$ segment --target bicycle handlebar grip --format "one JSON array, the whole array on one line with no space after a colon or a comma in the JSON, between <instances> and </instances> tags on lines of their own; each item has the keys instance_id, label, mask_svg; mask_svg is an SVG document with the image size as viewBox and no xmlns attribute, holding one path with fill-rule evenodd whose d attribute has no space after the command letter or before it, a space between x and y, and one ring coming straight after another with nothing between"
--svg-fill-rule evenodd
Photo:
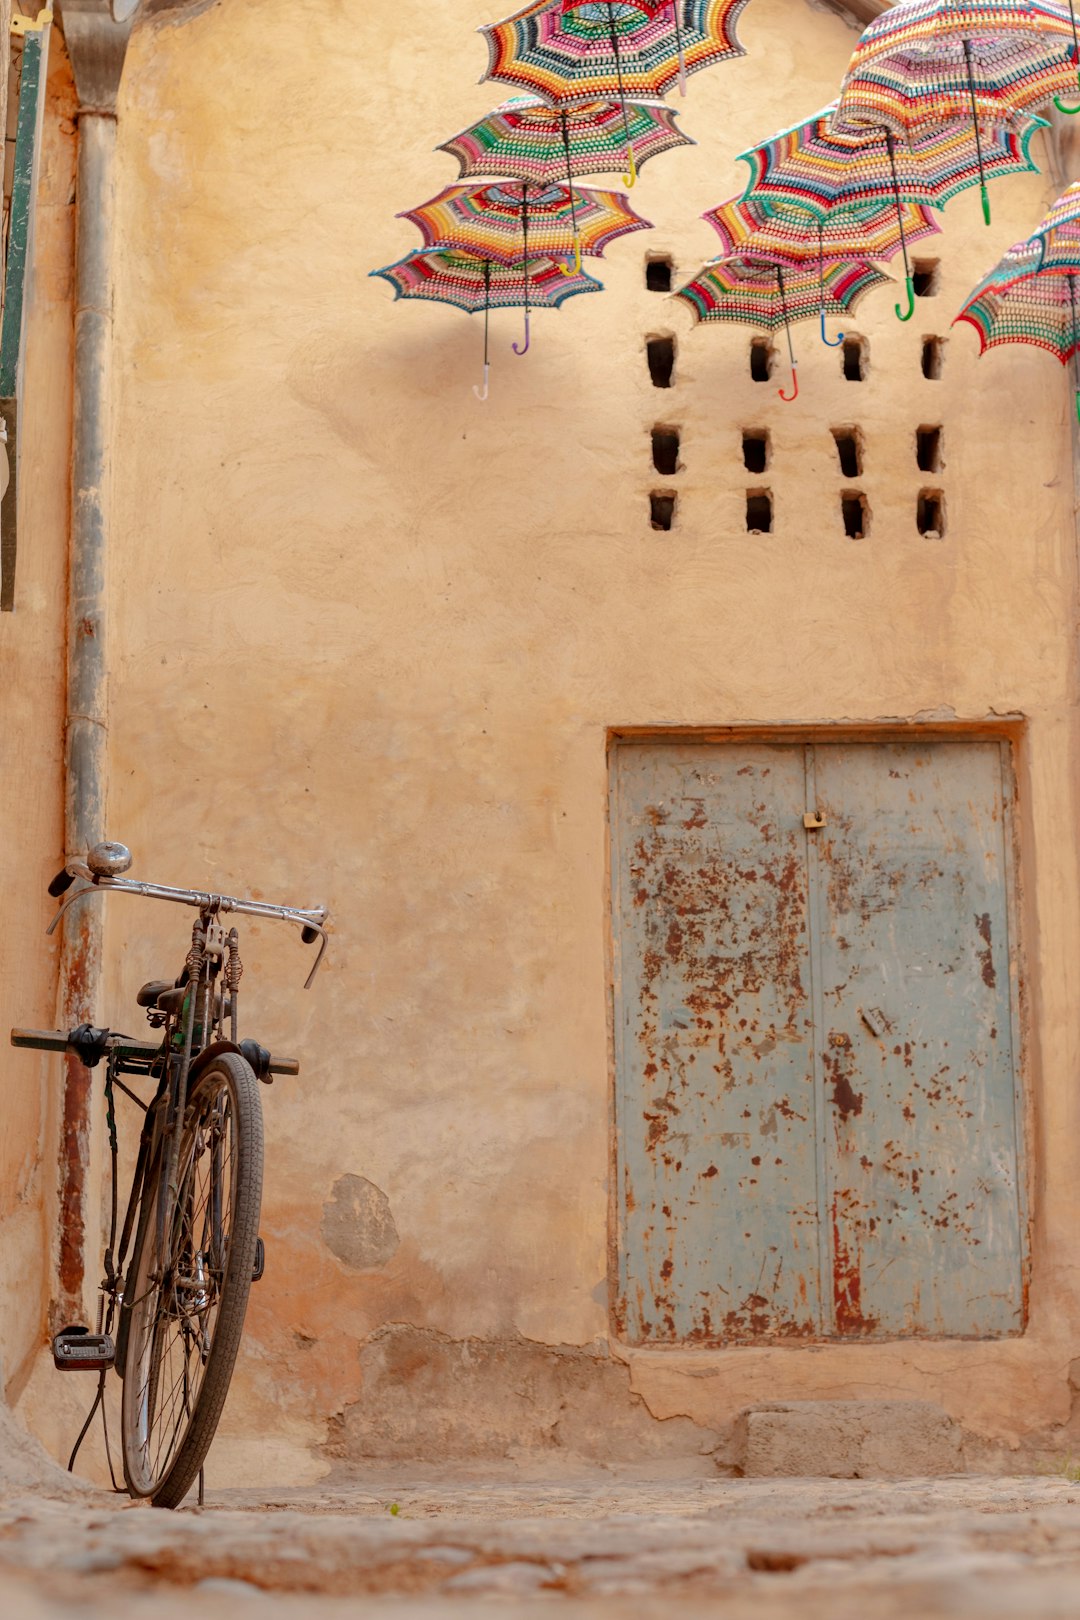
<instances>
[{"instance_id":1,"label":"bicycle handlebar grip","mask_svg":"<svg viewBox=\"0 0 1080 1620\"><path fill-rule=\"evenodd\" d=\"M63 868L51 881L48 886L48 892L51 897L58 898L65 893L74 881L74 877Z\"/></svg>"},{"instance_id":2,"label":"bicycle handlebar grip","mask_svg":"<svg viewBox=\"0 0 1080 1620\"><path fill-rule=\"evenodd\" d=\"M302 929L301 939L306 944L311 944L320 938L318 931L314 928L306 926Z\"/></svg>"}]
</instances>

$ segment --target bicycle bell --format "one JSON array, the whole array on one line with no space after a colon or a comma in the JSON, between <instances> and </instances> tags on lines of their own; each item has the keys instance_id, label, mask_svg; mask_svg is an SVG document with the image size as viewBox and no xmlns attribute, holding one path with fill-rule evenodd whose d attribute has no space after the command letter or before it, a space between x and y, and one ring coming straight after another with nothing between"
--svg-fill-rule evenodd
<instances>
[{"instance_id":1,"label":"bicycle bell","mask_svg":"<svg viewBox=\"0 0 1080 1620\"><path fill-rule=\"evenodd\" d=\"M87 857L87 865L95 877L111 878L120 876L129 869L132 863L131 851L123 843L103 841L90 850Z\"/></svg>"}]
</instances>

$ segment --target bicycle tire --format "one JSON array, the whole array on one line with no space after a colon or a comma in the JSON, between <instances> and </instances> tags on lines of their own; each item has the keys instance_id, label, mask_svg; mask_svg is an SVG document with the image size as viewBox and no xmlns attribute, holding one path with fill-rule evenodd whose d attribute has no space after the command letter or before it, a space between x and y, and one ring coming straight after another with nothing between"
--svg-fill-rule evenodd
<instances>
[{"instance_id":1,"label":"bicycle tire","mask_svg":"<svg viewBox=\"0 0 1080 1620\"><path fill-rule=\"evenodd\" d=\"M172 1264L158 1264L158 1216L163 1157L152 1167L145 1187L124 1305L127 1320L121 1422L124 1473L129 1493L166 1509L180 1505L196 1479L217 1429L238 1352L255 1263L262 1190L263 1134L259 1084L249 1064L238 1053L223 1053L197 1078L187 1104L178 1158L177 1197L167 1245Z\"/></svg>"}]
</instances>

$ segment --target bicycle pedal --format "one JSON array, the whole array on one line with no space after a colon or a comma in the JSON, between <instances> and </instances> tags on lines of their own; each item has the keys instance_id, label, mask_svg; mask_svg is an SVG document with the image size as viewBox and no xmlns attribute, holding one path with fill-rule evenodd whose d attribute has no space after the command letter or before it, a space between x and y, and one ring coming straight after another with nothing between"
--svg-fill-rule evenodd
<instances>
[{"instance_id":1,"label":"bicycle pedal","mask_svg":"<svg viewBox=\"0 0 1080 1620\"><path fill-rule=\"evenodd\" d=\"M75 1325L62 1330L52 1339L52 1350L55 1368L65 1371L99 1371L113 1366L115 1359L115 1346L111 1336L104 1334L91 1334L85 1326Z\"/></svg>"},{"instance_id":2,"label":"bicycle pedal","mask_svg":"<svg viewBox=\"0 0 1080 1620\"><path fill-rule=\"evenodd\" d=\"M255 1258L252 1275L252 1283L257 1282L262 1279L265 1269L265 1245L260 1235L257 1239Z\"/></svg>"}]
</instances>

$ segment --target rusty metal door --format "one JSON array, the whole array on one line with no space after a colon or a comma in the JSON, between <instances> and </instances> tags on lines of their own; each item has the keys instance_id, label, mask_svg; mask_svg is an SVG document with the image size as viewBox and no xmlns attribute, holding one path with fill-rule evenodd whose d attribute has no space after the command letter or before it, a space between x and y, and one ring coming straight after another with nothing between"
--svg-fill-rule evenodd
<instances>
[{"instance_id":1,"label":"rusty metal door","mask_svg":"<svg viewBox=\"0 0 1080 1620\"><path fill-rule=\"evenodd\" d=\"M618 1328L633 1343L711 1343L799 1337L1000 1336L1023 1331L1023 1217L1009 938L1009 762L1004 744L949 741L749 744L631 743L615 749L612 789L616 977Z\"/></svg>"}]
</instances>

